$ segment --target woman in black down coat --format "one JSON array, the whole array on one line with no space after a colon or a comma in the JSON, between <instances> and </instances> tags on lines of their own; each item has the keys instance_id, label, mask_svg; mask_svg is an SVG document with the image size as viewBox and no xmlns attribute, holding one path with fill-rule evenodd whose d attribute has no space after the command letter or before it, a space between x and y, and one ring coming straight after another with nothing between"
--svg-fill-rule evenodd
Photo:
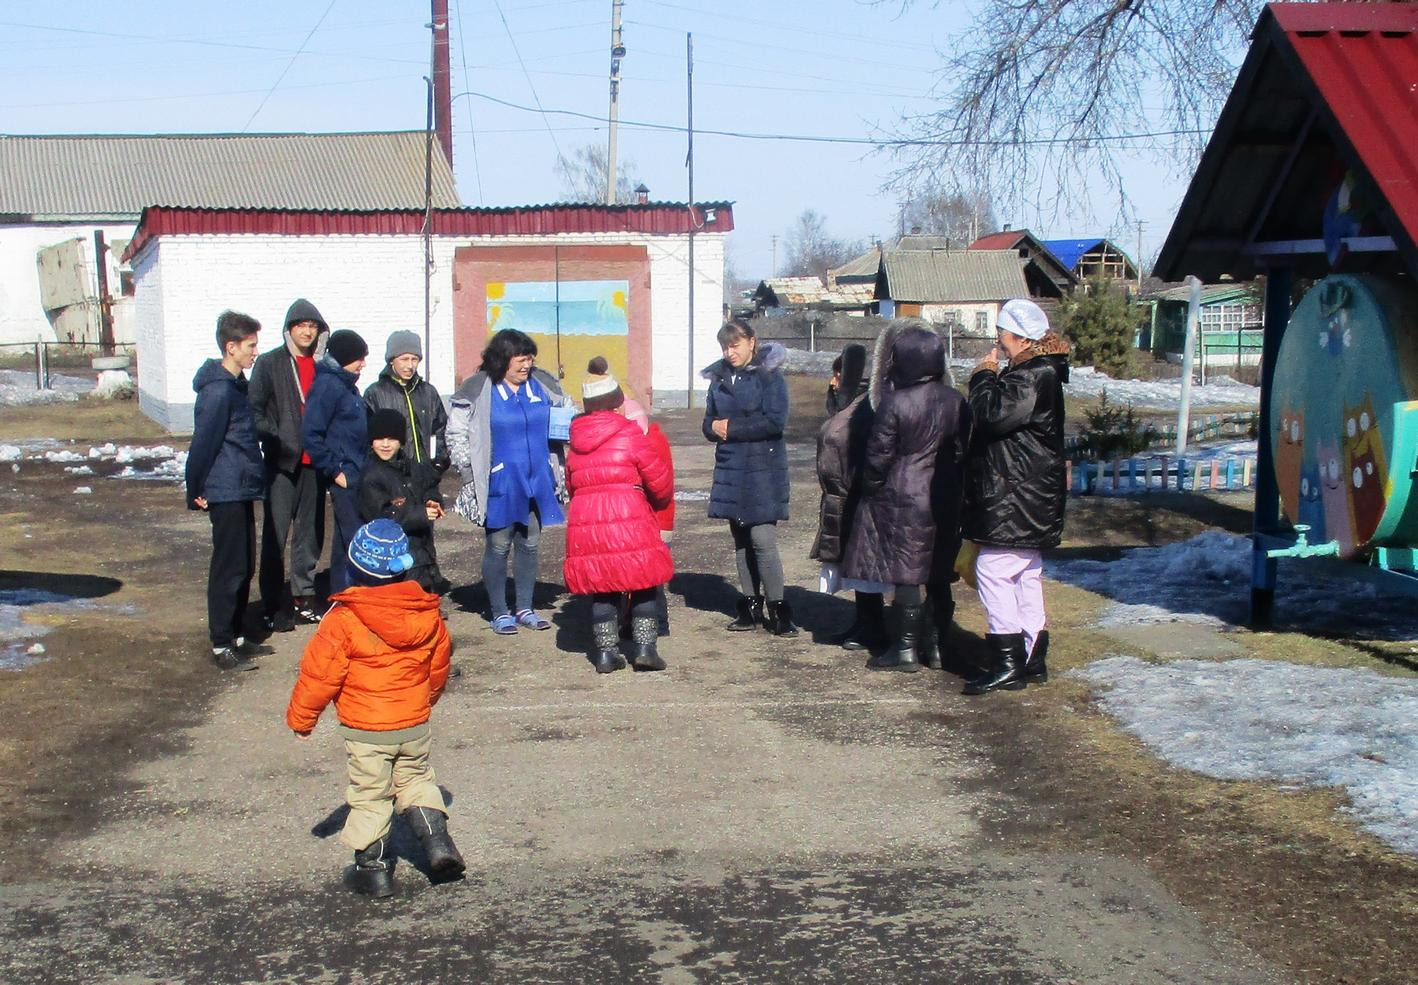
<instances>
[{"instance_id":1,"label":"woman in black down coat","mask_svg":"<svg viewBox=\"0 0 1418 985\"><path fill-rule=\"evenodd\" d=\"M962 467L969 434L970 412L963 398L948 382L943 345L938 335L919 319L900 319L890 322L877 341L869 398L876 412L867 442L861 480L862 498L856 512L842 574L853 580L894 584L892 647L868 660L869 669L917 672L921 662L919 645L927 629L922 588L930 584L936 607L943 610L949 599L949 582L938 575L954 558L935 557L957 543ZM949 630L949 614L937 630L941 635Z\"/></svg>"},{"instance_id":2,"label":"woman in black down coat","mask_svg":"<svg viewBox=\"0 0 1418 985\"><path fill-rule=\"evenodd\" d=\"M702 431L707 439L717 443L708 517L728 520L734 541L739 578L743 594L737 604L737 617L726 627L732 631L753 630L760 621L776 636L797 636L788 604L783 600L784 577L776 539L776 522L788 519L789 484L784 433L788 417L788 392L779 369L787 353L782 346L770 343L761 346L746 319L732 319L717 332L723 356L702 373L709 381Z\"/></svg>"}]
</instances>

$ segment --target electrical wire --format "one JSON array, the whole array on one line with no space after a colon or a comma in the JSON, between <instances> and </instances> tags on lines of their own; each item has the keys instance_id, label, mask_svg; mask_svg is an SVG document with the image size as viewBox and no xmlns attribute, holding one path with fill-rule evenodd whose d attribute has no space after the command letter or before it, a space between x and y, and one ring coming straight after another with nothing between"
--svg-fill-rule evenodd
<instances>
[{"instance_id":1,"label":"electrical wire","mask_svg":"<svg viewBox=\"0 0 1418 985\"><path fill-rule=\"evenodd\" d=\"M533 97L546 125L547 133L551 138L559 161L564 157L554 132L551 128L550 121L546 119L546 111L541 108L541 102L521 54L515 38L501 6L500 0L494 0L494 6L498 13L518 61L522 68L523 73Z\"/></svg>"},{"instance_id":2,"label":"electrical wire","mask_svg":"<svg viewBox=\"0 0 1418 985\"><path fill-rule=\"evenodd\" d=\"M1085 138L1067 137L985 140L943 139L900 139L739 131L707 128L695 126L695 134L763 141L782 141L873 146L887 148L930 147L970 147L1058 146L1083 142L1090 144L1122 143L1153 138L1206 135L1212 131L1199 129L1181 129L1095 136ZM541 113L544 119L547 115L563 115L608 125L609 118L570 110L525 106L484 93L467 90L454 96L472 96L519 111ZM619 125L636 129L677 133L687 133L687 127L672 124L619 120Z\"/></svg>"},{"instance_id":3,"label":"electrical wire","mask_svg":"<svg viewBox=\"0 0 1418 985\"><path fill-rule=\"evenodd\" d=\"M311 39L318 30L338 0L330 0L322 15L306 36L297 50L243 126L240 132L245 133L261 110L263 109L270 97L275 92Z\"/></svg>"},{"instance_id":4,"label":"electrical wire","mask_svg":"<svg viewBox=\"0 0 1418 985\"><path fill-rule=\"evenodd\" d=\"M473 164L479 204L484 204L484 195L481 181L477 142L477 134L475 130L471 100L467 106L469 130L473 159ZM455 11L457 19L461 61L464 74L465 86L471 85L470 77L466 55L466 48L461 11L462 4L460 0L455 0Z\"/></svg>"}]
</instances>

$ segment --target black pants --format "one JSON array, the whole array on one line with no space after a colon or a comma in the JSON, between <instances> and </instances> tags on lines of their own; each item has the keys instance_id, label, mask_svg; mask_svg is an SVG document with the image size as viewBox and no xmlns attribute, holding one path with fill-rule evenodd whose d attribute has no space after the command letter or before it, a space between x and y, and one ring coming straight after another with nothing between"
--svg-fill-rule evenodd
<instances>
[{"instance_id":1,"label":"black pants","mask_svg":"<svg viewBox=\"0 0 1418 985\"><path fill-rule=\"evenodd\" d=\"M250 501L210 503L207 511L212 525L212 553L209 571L208 595L209 636L214 649L230 647L241 634L255 563L254 503Z\"/></svg>"},{"instance_id":2,"label":"black pants","mask_svg":"<svg viewBox=\"0 0 1418 985\"><path fill-rule=\"evenodd\" d=\"M298 466L294 472L268 472L261 549L260 588L264 611L273 617L284 607L285 553L288 537L290 545L290 586L292 595L307 598L315 596L315 575L324 542L325 513L324 508L325 483L313 466Z\"/></svg>"},{"instance_id":3,"label":"black pants","mask_svg":"<svg viewBox=\"0 0 1418 985\"><path fill-rule=\"evenodd\" d=\"M331 549L329 571L330 595L342 591L350 585L347 556L349 545L361 524L356 488L357 478L348 488L342 488L332 483L329 488L331 504L334 516L334 533L331 539Z\"/></svg>"},{"instance_id":4,"label":"black pants","mask_svg":"<svg viewBox=\"0 0 1418 985\"><path fill-rule=\"evenodd\" d=\"M622 593L596 593L591 596L592 604L592 622L619 622L619 607ZM630 608L631 618L640 618L657 619L656 588L646 588L630 592Z\"/></svg>"}]
</instances>

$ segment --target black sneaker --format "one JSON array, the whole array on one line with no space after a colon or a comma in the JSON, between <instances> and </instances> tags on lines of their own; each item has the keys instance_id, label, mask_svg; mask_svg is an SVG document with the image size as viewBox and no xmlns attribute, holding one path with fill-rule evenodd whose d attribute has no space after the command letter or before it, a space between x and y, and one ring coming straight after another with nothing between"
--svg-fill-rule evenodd
<instances>
[{"instance_id":1,"label":"black sneaker","mask_svg":"<svg viewBox=\"0 0 1418 985\"><path fill-rule=\"evenodd\" d=\"M241 665L241 658L232 646L212 649L212 658L219 668L223 670L235 670Z\"/></svg>"}]
</instances>

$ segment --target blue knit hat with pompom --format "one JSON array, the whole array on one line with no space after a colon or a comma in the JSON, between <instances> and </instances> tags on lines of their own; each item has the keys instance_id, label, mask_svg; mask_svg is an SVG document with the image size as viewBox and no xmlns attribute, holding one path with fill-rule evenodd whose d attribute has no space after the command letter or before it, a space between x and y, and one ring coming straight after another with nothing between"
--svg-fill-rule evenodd
<instances>
[{"instance_id":1,"label":"blue knit hat with pompom","mask_svg":"<svg viewBox=\"0 0 1418 985\"><path fill-rule=\"evenodd\" d=\"M414 564L414 559L410 554L407 536L397 523L387 518L381 518L372 521L359 528L352 539L347 554L349 562L355 572L376 580L388 580L408 571Z\"/></svg>"}]
</instances>

